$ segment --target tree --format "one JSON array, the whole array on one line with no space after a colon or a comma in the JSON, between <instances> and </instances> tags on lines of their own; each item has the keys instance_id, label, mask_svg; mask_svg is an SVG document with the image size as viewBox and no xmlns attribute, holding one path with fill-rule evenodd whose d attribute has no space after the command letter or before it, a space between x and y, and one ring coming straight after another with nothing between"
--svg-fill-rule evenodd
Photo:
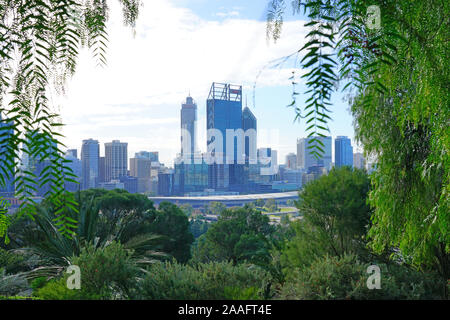
<instances>
[{"instance_id":1,"label":"tree","mask_svg":"<svg viewBox=\"0 0 450 320\"><path fill-rule=\"evenodd\" d=\"M189 228L189 221L185 213L175 205L168 202L162 202L159 206L158 210L151 212L150 216L151 222L151 226L150 231L158 234L164 236L162 243L162 251L173 256L178 262L183 263L189 260L190 256L190 247L194 239L194 238Z\"/></svg>"},{"instance_id":2,"label":"tree","mask_svg":"<svg viewBox=\"0 0 450 320\"><path fill-rule=\"evenodd\" d=\"M58 231L69 237L75 234L76 224L68 218L70 210L76 208L76 202L71 193L64 190L64 181L74 182L74 175L63 156L60 129L62 124L56 111L49 98L49 92L63 92L66 79L75 73L78 55L81 48L86 47L90 49L100 65L104 65L107 39L106 25L108 14L107 1L101 0L84 1L76 0L13 1L0 0L0 7L0 136L0 187L4 187L7 180L15 180L17 197L23 201L24 212L31 217L36 213L33 193L38 186L49 185L49 190L46 194L57 209ZM20 153L25 153L32 159L49 162L49 166L38 174L28 169L21 173L19 157ZM140 4L140 0L119 0L123 8L125 24L134 26ZM4 237L4 230L8 221L0 217L0 236Z\"/></svg>"},{"instance_id":3,"label":"tree","mask_svg":"<svg viewBox=\"0 0 450 320\"><path fill-rule=\"evenodd\" d=\"M307 184L299 194L299 199L297 203L297 207L303 216L302 220L290 223L296 235L287 243L287 247L284 251L284 258L288 266L307 266L318 257L328 254L339 257L346 253L362 254L365 250L366 242L364 238L369 227L371 210L366 201L370 183L368 176L364 171L345 166L338 169L334 168L327 174Z\"/></svg>"},{"instance_id":4,"label":"tree","mask_svg":"<svg viewBox=\"0 0 450 320\"><path fill-rule=\"evenodd\" d=\"M194 249L194 255L193 260L202 262L217 261L231 261L235 264L240 262L247 261L263 265L268 264L270 260L269 248L271 248L270 239L270 235L274 232L274 228L269 224L269 218L263 215L255 209L246 207L235 209L227 209L222 212L218 221L212 224L204 235L199 238L197 248Z\"/></svg>"},{"instance_id":5,"label":"tree","mask_svg":"<svg viewBox=\"0 0 450 320\"><path fill-rule=\"evenodd\" d=\"M372 248L378 252L393 248L399 248L402 257L420 267L431 267L437 269L446 280L450 277L450 260L449 159L449 92L448 57L449 4L444 1L423 1L413 5L407 0L371 1L381 15L381 26L374 26L367 14L369 10L367 1L297 0L293 2L295 10L305 9L309 21L304 25L308 28L307 41L301 51L306 53L301 60L301 66L308 71L305 75L308 96L304 108L297 107L294 98L293 104L298 119L305 118L311 136L322 135L328 131L327 122L329 118L331 96L340 81L350 94L350 105L355 121L356 138L363 144L366 155L376 157L377 169L371 180L373 187L369 199L374 209L370 234ZM284 0L275 0L268 18L268 30L275 38L279 37L282 23ZM318 156L324 151L318 140L313 146L312 153ZM298 94L294 87L293 98Z\"/></svg>"},{"instance_id":6,"label":"tree","mask_svg":"<svg viewBox=\"0 0 450 320\"><path fill-rule=\"evenodd\" d=\"M226 206L222 203L213 201L209 203L209 207L208 211L212 214L215 215L219 215L223 212L222 211L226 209Z\"/></svg>"},{"instance_id":7,"label":"tree","mask_svg":"<svg viewBox=\"0 0 450 320\"><path fill-rule=\"evenodd\" d=\"M265 206L269 212L274 212L278 211L278 209L277 202L273 199L269 199L265 201Z\"/></svg>"}]
</instances>

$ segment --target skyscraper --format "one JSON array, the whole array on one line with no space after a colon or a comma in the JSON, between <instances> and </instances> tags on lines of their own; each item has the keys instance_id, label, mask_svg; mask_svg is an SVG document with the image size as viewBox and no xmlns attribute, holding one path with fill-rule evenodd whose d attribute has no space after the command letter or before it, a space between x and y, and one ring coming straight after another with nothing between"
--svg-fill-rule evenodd
<instances>
[{"instance_id":1,"label":"skyscraper","mask_svg":"<svg viewBox=\"0 0 450 320\"><path fill-rule=\"evenodd\" d=\"M286 155L286 160L285 162L286 168L292 169L292 170L296 169L297 165L297 158L296 154L292 153L288 153L290 154Z\"/></svg>"},{"instance_id":2,"label":"skyscraper","mask_svg":"<svg viewBox=\"0 0 450 320\"><path fill-rule=\"evenodd\" d=\"M10 122L3 120L0 113L0 169L1 167L0 173L5 179L3 186L0 182L0 196L13 196L15 191L14 181L14 177L6 168L7 163L6 154L7 142L8 138L14 134L14 131L12 127Z\"/></svg>"},{"instance_id":3,"label":"skyscraper","mask_svg":"<svg viewBox=\"0 0 450 320\"><path fill-rule=\"evenodd\" d=\"M82 169L82 189L94 188L98 187L99 167L99 145L98 140L88 139L82 141L81 155Z\"/></svg>"},{"instance_id":4,"label":"skyscraper","mask_svg":"<svg viewBox=\"0 0 450 320\"><path fill-rule=\"evenodd\" d=\"M207 152L209 156L215 157L215 161L208 160L210 162L208 169L208 183L209 187L217 190L225 190L237 188L242 185L243 169L243 165L238 163L237 159L244 156L244 150L238 150L239 144L242 148L244 144L237 135L231 139L227 139L227 130L242 130L242 86L219 83L213 83L210 90L207 101ZM243 153L238 155L238 151Z\"/></svg>"},{"instance_id":5,"label":"skyscraper","mask_svg":"<svg viewBox=\"0 0 450 320\"><path fill-rule=\"evenodd\" d=\"M73 173L77 177L69 177L73 180L77 181L79 183L76 183L68 181L65 182L65 188L67 191L74 192L78 190L79 190L81 181L82 173L82 168L81 161L76 157L77 151L76 149L69 149L68 151L67 149L65 156L64 155L65 160L69 160L70 162L66 164L71 169Z\"/></svg>"},{"instance_id":6,"label":"skyscraper","mask_svg":"<svg viewBox=\"0 0 450 320\"><path fill-rule=\"evenodd\" d=\"M297 139L297 168L306 170L313 166L323 166L327 170L331 170L332 148L331 144L332 140L331 136L326 137L312 137ZM311 152L313 149L310 148L315 145L316 145L323 149L324 152L318 160ZM312 140L313 138L320 140L323 144L323 146L316 141Z\"/></svg>"},{"instance_id":7,"label":"skyscraper","mask_svg":"<svg viewBox=\"0 0 450 320\"><path fill-rule=\"evenodd\" d=\"M130 158L130 176L138 178L137 192L141 193L145 193L150 191L151 183L151 163L152 161L148 158L135 158Z\"/></svg>"},{"instance_id":8,"label":"skyscraper","mask_svg":"<svg viewBox=\"0 0 450 320\"><path fill-rule=\"evenodd\" d=\"M365 167L365 159L363 154L361 153L354 153L353 156L353 163L354 167L360 169L364 169Z\"/></svg>"},{"instance_id":9,"label":"skyscraper","mask_svg":"<svg viewBox=\"0 0 450 320\"><path fill-rule=\"evenodd\" d=\"M135 154L135 158L138 158L142 159L143 158L148 159L152 162L159 162L159 153L156 151L151 152L145 151L141 151L136 153Z\"/></svg>"},{"instance_id":10,"label":"skyscraper","mask_svg":"<svg viewBox=\"0 0 450 320\"><path fill-rule=\"evenodd\" d=\"M353 166L353 148L351 145L351 141L348 137L344 136L337 136L335 140L335 166L338 168L344 166Z\"/></svg>"},{"instance_id":11,"label":"skyscraper","mask_svg":"<svg viewBox=\"0 0 450 320\"><path fill-rule=\"evenodd\" d=\"M118 140L114 140L109 143L105 143L105 181L109 182L112 180L118 180L122 176L127 176L128 165L127 150L128 143L123 143Z\"/></svg>"},{"instance_id":12,"label":"skyscraper","mask_svg":"<svg viewBox=\"0 0 450 320\"><path fill-rule=\"evenodd\" d=\"M182 104L181 112L181 156L189 155L191 159L197 150L196 140L197 120L197 105L194 101L192 97L188 96L185 103Z\"/></svg>"}]
</instances>

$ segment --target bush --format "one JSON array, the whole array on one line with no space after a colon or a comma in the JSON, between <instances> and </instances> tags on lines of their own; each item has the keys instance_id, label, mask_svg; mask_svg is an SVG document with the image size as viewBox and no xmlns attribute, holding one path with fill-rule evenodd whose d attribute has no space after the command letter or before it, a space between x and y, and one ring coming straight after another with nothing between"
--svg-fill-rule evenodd
<instances>
[{"instance_id":1,"label":"bush","mask_svg":"<svg viewBox=\"0 0 450 320\"><path fill-rule=\"evenodd\" d=\"M209 299L213 300L217 299L248 298L259 299L268 297L268 289L270 281L270 275L260 268L252 265L240 265L234 266L230 263L226 262L216 262L201 264L197 264L196 266L182 265L175 262L158 262L153 265L147 270L147 274L140 284L139 298L144 299L202 300ZM237 292L234 288L238 288L243 291Z\"/></svg>"},{"instance_id":2,"label":"bush","mask_svg":"<svg viewBox=\"0 0 450 320\"><path fill-rule=\"evenodd\" d=\"M17 273L25 270L24 265L24 258L22 255L5 250L1 248L0 249L0 268L4 269L6 273Z\"/></svg>"},{"instance_id":3,"label":"bush","mask_svg":"<svg viewBox=\"0 0 450 320\"><path fill-rule=\"evenodd\" d=\"M7 296L24 295L30 289L27 280L23 276L19 274L7 275L4 269L0 268L0 295Z\"/></svg>"},{"instance_id":4,"label":"bush","mask_svg":"<svg viewBox=\"0 0 450 320\"><path fill-rule=\"evenodd\" d=\"M441 289L443 285L437 276L413 270L406 266L393 264L378 264L381 271L381 289L375 289L369 290L366 285L368 276L367 271L368 264L361 263L355 255L345 255L341 258L326 256L315 261L307 268L294 270L289 276L280 293L280 299L357 299L361 300L374 299L438 299L442 297Z\"/></svg>"},{"instance_id":5,"label":"bush","mask_svg":"<svg viewBox=\"0 0 450 320\"><path fill-rule=\"evenodd\" d=\"M135 286L135 278L138 270L135 264L131 258L131 252L124 249L122 245L116 242L113 242L105 248L96 248L89 246L83 249L78 257L72 258L72 264L80 267L81 273L81 287L87 292L95 293L104 299L115 298L125 298L129 296L130 292Z\"/></svg>"},{"instance_id":6,"label":"bush","mask_svg":"<svg viewBox=\"0 0 450 320\"><path fill-rule=\"evenodd\" d=\"M47 300L89 300L102 299L101 295L96 294L91 292L82 286L81 290L74 289L72 290L67 288L67 276L58 279L52 280L46 283L43 287L38 289L34 292L34 296L38 299Z\"/></svg>"}]
</instances>

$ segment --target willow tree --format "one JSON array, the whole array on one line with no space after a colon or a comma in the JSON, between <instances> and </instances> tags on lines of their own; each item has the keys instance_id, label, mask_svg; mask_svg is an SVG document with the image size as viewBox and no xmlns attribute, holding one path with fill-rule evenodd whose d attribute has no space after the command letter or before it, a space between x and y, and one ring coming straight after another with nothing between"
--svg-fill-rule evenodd
<instances>
[{"instance_id":1,"label":"willow tree","mask_svg":"<svg viewBox=\"0 0 450 320\"><path fill-rule=\"evenodd\" d=\"M371 247L379 253L387 248L399 248L403 259L419 267L436 267L447 280L450 275L449 155L449 58L448 44L449 34L449 1L376 0L372 1L352 0L331 0L309 1L293 0L292 4L296 13L303 10L307 17L305 27L309 28L305 46L298 51L302 58L299 66L307 71L303 77L308 88L306 101L301 107L293 100L297 117L305 121L310 136L319 136L329 132L327 124L331 107L331 96L338 86L348 93L357 140L363 145L366 155L376 158L376 169L371 178L373 187L369 197L370 204L375 208L372 217L373 225L369 233ZM285 0L272 0L268 20L268 34L277 39L280 35L284 12L286 5ZM315 143L310 151L318 156L322 153L321 144Z\"/></svg>"},{"instance_id":2,"label":"willow tree","mask_svg":"<svg viewBox=\"0 0 450 320\"><path fill-rule=\"evenodd\" d=\"M75 73L80 49L87 46L100 65L106 64L105 54L108 40L106 27L109 0L0 0L0 147L2 154L0 158L0 188L5 186L7 182L13 180L16 187L16 195L22 202L23 211L32 216L36 213L33 195L37 188L46 185L50 186L46 195L58 210L55 222L61 234L70 237L73 233L77 223L68 216L68 210L77 210L77 205L73 195L64 190L64 181L73 181L74 176L63 157L60 128L62 124L57 110L49 99L51 91L62 92L67 79ZM125 25L134 27L140 4L140 0L119 0L122 6ZM23 153L31 159L46 161L49 165L38 174L30 170L21 170L19 158ZM0 236L8 240L6 232L8 221L6 214L6 201L0 201Z\"/></svg>"}]
</instances>

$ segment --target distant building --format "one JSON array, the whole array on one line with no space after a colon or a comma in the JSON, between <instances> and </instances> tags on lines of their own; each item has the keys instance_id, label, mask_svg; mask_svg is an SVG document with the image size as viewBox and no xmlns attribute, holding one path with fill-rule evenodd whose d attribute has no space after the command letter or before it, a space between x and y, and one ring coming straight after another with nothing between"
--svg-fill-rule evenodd
<instances>
[{"instance_id":1,"label":"distant building","mask_svg":"<svg viewBox=\"0 0 450 320\"><path fill-rule=\"evenodd\" d=\"M181 155L194 155L197 150L196 134L197 128L197 105L194 101L192 97L186 97L186 102L182 104L182 107L180 112L181 120Z\"/></svg>"},{"instance_id":2,"label":"distant building","mask_svg":"<svg viewBox=\"0 0 450 320\"><path fill-rule=\"evenodd\" d=\"M302 138L297 140L297 169L303 169L308 170L309 167L316 166L322 166L329 171L331 169L332 153L332 139L329 135L328 137L314 137ZM320 158L316 158L315 155L311 154L312 149L311 147L316 145L322 149L323 149L324 153ZM312 139L319 139L323 144L323 146L318 142Z\"/></svg>"},{"instance_id":3,"label":"distant building","mask_svg":"<svg viewBox=\"0 0 450 320\"><path fill-rule=\"evenodd\" d=\"M349 166L353 167L353 148L351 145L351 141L348 137L344 136L337 136L335 140L335 167L338 168L344 166Z\"/></svg>"},{"instance_id":4,"label":"distant building","mask_svg":"<svg viewBox=\"0 0 450 320\"><path fill-rule=\"evenodd\" d=\"M99 169L99 144L97 140L89 139L82 141L81 155L82 171L82 189L94 188L98 187Z\"/></svg>"},{"instance_id":5,"label":"distant building","mask_svg":"<svg viewBox=\"0 0 450 320\"><path fill-rule=\"evenodd\" d=\"M76 157L77 151L76 153L76 149L68 149L65 154L64 158L69 161L71 161L65 165L70 168L72 172L76 177L70 177L70 179L75 180L77 183L69 181L65 181L65 189L70 192L74 192L79 190L81 189L82 171L82 165L81 160Z\"/></svg>"},{"instance_id":6,"label":"distant building","mask_svg":"<svg viewBox=\"0 0 450 320\"><path fill-rule=\"evenodd\" d=\"M213 155L219 160L209 164L208 171L208 182L209 188L217 190L239 191L244 183L243 178L243 164L238 164L236 160L244 154L238 155L238 145L243 145L243 141L238 141L238 136L231 143L232 150L226 150L231 146L226 142L227 130L235 130L242 129L242 86L219 83L214 82L211 87L207 100L207 128L208 132L207 143L207 151L209 155ZM212 136L213 129L221 136Z\"/></svg>"},{"instance_id":7,"label":"distant building","mask_svg":"<svg viewBox=\"0 0 450 320\"><path fill-rule=\"evenodd\" d=\"M152 161L148 158L130 158L130 176L137 178L137 193L146 193L150 192L151 188L151 165Z\"/></svg>"},{"instance_id":8,"label":"distant building","mask_svg":"<svg viewBox=\"0 0 450 320\"><path fill-rule=\"evenodd\" d=\"M161 196L169 196L173 195L174 178L174 174L173 170L167 170L169 171L159 173L158 176L158 195Z\"/></svg>"},{"instance_id":9,"label":"distant building","mask_svg":"<svg viewBox=\"0 0 450 320\"><path fill-rule=\"evenodd\" d=\"M118 180L112 180L108 182L104 182L99 184L99 188L107 190L111 190L118 189L124 190L125 188L124 183L123 183Z\"/></svg>"},{"instance_id":10,"label":"distant building","mask_svg":"<svg viewBox=\"0 0 450 320\"><path fill-rule=\"evenodd\" d=\"M294 170L297 168L297 155L293 153L289 153L286 157L285 164L287 169L288 168Z\"/></svg>"},{"instance_id":11,"label":"distant building","mask_svg":"<svg viewBox=\"0 0 450 320\"><path fill-rule=\"evenodd\" d=\"M138 193L138 178L130 176L121 176L119 179L120 182L123 183L124 189L130 193Z\"/></svg>"},{"instance_id":12,"label":"distant building","mask_svg":"<svg viewBox=\"0 0 450 320\"><path fill-rule=\"evenodd\" d=\"M114 140L109 143L105 143L105 181L108 182L112 180L118 180L122 176L126 176L128 170L127 143L120 142L119 140Z\"/></svg>"},{"instance_id":13,"label":"distant building","mask_svg":"<svg viewBox=\"0 0 450 320\"><path fill-rule=\"evenodd\" d=\"M365 159L362 153L354 153L353 156L353 166L356 168L361 169L365 169Z\"/></svg>"},{"instance_id":14,"label":"distant building","mask_svg":"<svg viewBox=\"0 0 450 320\"><path fill-rule=\"evenodd\" d=\"M247 106L242 110L242 128L245 134L249 130L254 130L254 137L247 135L244 138L244 143L245 163L248 164L252 162L254 163L258 160L256 159L257 153L257 120L255 116ZM250 161L252 156L254 157L253 161Z\"/></svg>"},{"instance_id":15,"label":"distant building","mask_svg":"<svg viewBox=\"0 0 450 320\"><path fill-rule=\"evenodd\" d=\"M152 162L159 162L159 152L155 151L141 151L136 153L135 154L135 158L140 158L148 159Z\"/></svg>"},{"instance_id":16,"label":"distant building","mask_svg":"<svg viewBox=\"0 0 450 320\"><path fill-rule=\"evenodd\" d=\"M107 182L106 179L106 166L105 157L100 157L99 160L99 173L98 182L100 183Z\"/></svg>"}]
</instances>

